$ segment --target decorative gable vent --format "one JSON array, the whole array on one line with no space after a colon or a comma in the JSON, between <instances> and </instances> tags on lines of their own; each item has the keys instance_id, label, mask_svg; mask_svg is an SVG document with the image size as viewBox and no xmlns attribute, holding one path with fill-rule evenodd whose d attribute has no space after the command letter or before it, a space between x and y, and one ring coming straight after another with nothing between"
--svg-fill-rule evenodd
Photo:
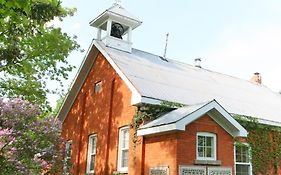
<instances>
[{"instance_id":1,"label":"decorative gable vent","mask_svg":"<svg viewBox=\"0 0 281 175\"><path fill-rule=\"evenodd\" d=\"M90 25L98 29L97 36L97 40L100 40L104 42L106 46L128 52L131 52L132 46L132 30L139 26L142 22L125 10L119 3L115 3L112 7L108 9L92 21L91 20Z\"/></svg>"}]
</instances>

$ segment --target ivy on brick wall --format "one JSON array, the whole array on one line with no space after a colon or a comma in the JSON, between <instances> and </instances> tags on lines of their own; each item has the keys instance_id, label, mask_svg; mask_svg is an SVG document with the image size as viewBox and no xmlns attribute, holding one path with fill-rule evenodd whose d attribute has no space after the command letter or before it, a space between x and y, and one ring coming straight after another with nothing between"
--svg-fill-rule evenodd
<instances>
[{"instance_id":1,"label":"ivy on brick wall","mask_svg":"<svg viewBox=\"0 0 281 175\"><path fill-rule=\"evenodd\" d=\"M253 170L253 174L264 174L273 173L276 175L278 168L281 168L281 128L273 126L266 125L259 123L257 119L253 118L246 117L240 116L235 116L236 120L249 132L248 136L246 140L250 146ZM273 170L273 172L268 171Z\"/></svg>"},{"instance_id":2,"label":"ivy on brick wall","mask_svg":"<svg viewBox=\"0 0 281 175\"><path fill-rule=\"evenodd\" d=\"M137 136L137 131L140 126L141 125L150 121L154 120L164 114L180 107L181 107L185 106L183 104L165 101L164 101L160 103L162 104L157 105L145 104L144 104L138 107L137 111L136 111L131 123L131 126L134 130L134 135L133 139L134 149L136 146L138 141Z\"/></svg>"},{"instance_id":3,"label":"ivy on brick wall","mask_svg":"<svg viewBox=\"0 0 281 175\"><path fill-rule=\"evenodd\" d=\"M270 126L259 123L256 118L235 115L234 117L249 133L246 139L247 143L250 145L252 166L253 170L253 174L268 174L270 169L274 171L269 173L277 174L278 169L281 169L281 127ZM138 128L143 124L156 119L164 114L180 107L184 106L183 104L168 102L164 101L159 105L144 104L139 106L131 122L131 126L134 130L133 144L135 149L138 143L137 132Z\"/></svg>"}]
</instances>

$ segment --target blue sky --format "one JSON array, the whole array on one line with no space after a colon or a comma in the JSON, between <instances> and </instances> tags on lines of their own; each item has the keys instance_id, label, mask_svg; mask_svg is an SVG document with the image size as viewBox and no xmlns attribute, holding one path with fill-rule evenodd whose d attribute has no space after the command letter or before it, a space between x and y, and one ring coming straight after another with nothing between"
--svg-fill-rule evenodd
<instances>
[{"instance_id":1,"label":"blue sky","mask_svg":"<svg viewBox=\"0 0 281 175\"><path fill-rule=\"evenodd\" d=\"M142 0L138 1L126 0L122 0L121 5L127 10L143 21L142 25L133 31L133 47L142 50L159 55L163 55L166 33L170 33L167 54L167 58L178 60L186 63L193 64L193 60L198 57L202 58L202 65L204 68L241 78L247 80L251 78L254 72L261 72L263 83L271 89L275 91L281 90L281 17L281 0L237 0L233 1L227 0L177 0L173 1L153 0ZM96 36L96 30L89 26L89 22L112 5L114 1L110 0L62 0L64 7L77 7L77 13L72 17L66 19L62 22L54 21L53 23L58 26L71 35L77 35L81 48L87 50L91 42ZM86 53L73 52L69 57L70 62L78 67ZM72 72L68 85L74 77L76 72Z\"/></svg>"}]
</instances>

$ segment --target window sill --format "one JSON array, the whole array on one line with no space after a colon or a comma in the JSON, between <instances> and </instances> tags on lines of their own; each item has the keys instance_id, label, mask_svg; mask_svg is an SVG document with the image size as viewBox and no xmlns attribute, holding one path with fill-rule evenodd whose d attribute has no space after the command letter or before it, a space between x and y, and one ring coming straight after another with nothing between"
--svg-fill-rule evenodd
<instances>
[{"instance_id":1,"label":"window sill","mask_svg":"<svg viewBox=\"0 0 281 175\"><path fill-rule=\"evenodd\" d=\"M221 165L221 161L219 160L195 160L195 165Z\"/></svg>"},{"instance_id":2,"label":"window sill","mask_svg":"<svg viewBox=\"0 0 281 175\"><path fill-rule=\"evenodd\" d=\"M127 175L128 173L128 171L114 171L112 175Z\"/></svg>"}]
</instances>

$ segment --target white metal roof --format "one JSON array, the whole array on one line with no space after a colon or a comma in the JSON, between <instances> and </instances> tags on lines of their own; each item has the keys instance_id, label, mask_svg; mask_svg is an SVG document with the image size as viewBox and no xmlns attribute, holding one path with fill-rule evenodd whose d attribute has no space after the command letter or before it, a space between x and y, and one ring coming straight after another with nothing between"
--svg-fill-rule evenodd
<instances>
[{"instance_id":1,"label":"white metal roof","mask_svg":"<svg viewBox=\"0 0 281 175\"><path fill-rule=\"evenodd\" d=\"M185 126L189 124L195 120L199 118L205 114L208 114L212 118L231 135L234 137L240 136L245 137L247 136L247 132L245 128L244 128L235 120L233 118L216 100L212 100L212 101L204 103L188 106L183 107L167 113L160 117L146 124L139 128L137 134L141 136L142 135L150 135L158 133L171 131L180 130L185 131Z\"/></svg>"},{"instance_id":2,"label":"white metal roof","mask_svg":"<svg viewBox=\"0 0 281 175\"><path fill-rule=\"evenodd\" d=\"M107 53L132 84L142 96L148 99L155 99L176 102L188 105L197 104L215 99L219 101L225 108L230 113L254 117L272 121L281 122L281 95L272 91L263 85L257 85L245 80L208 70L202 68L198 68L188 64L168 59L168 61L163 60L159 56L142 51L134 49L129 53L107 47L101 42L96 42L96 46L98 45L103 51Z\"/></svg>"},{"instance_id":3,"label":"white metal roof","mask_svg":"<svg viewBox=\"0 0 281 175\"><path fill-rule=\"evenodd\" d=\"M144 125L139 128L142 129L154 127L174 123L182 119L195 111L196 111L201 108L205 105L209 103L210 102L208 102L204 103L197 104L190 106L186 106L179 108L167 113L152 121L147 123Z\"/></svg>"}]
</instances>

